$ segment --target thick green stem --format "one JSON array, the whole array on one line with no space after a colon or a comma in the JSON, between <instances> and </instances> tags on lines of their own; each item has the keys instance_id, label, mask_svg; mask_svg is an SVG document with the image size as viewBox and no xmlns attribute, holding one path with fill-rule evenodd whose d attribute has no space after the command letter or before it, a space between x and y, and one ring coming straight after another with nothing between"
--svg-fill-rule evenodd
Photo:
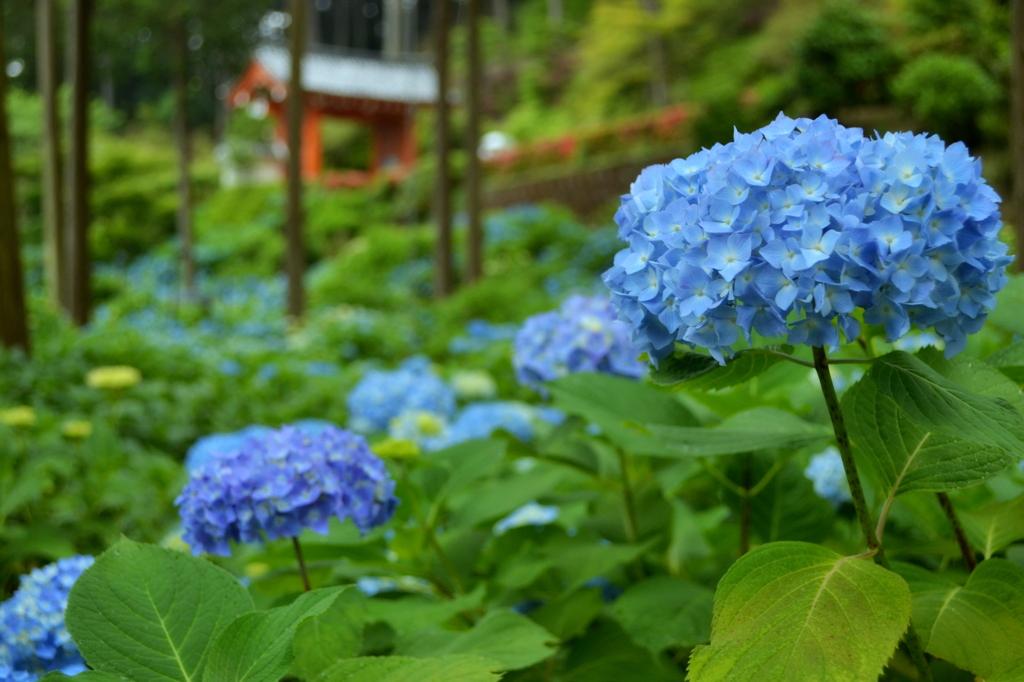
<instances>
[{"instance_id":1,"label":"thick green stem","mask_svg":"<svg viewBox=\"0 0 1024 682\"><path fill-rule=\"evenodd\" d=\"M977 565L977 561L976 556L965 533L954 508L951 500L947 493L939 492L937 496L941 506L951 524L956 539L961 551L964 562L969 572L974 570Z\"/></svg>"},{"instance_id":2,"label":"thick green stem","mask_svg":"<svg viewBox=\"0 0 1024 682\"><path fill-rule=\"evenodd\" d=\"M869 552L874 552L873 561L887 569L891 568L879 543L861 482L854 462L851 444L837 395L832 380L825 351L823 347L813 347L814 365L828 410L850 490L852 500ZM918 671L921 682L932 682L931 672L920 640L911 622L904 638L911 658Z\"/></svg>"},{"instance_id":3,"label":"thick green stem","mask_svg":"<svg viewBox=\"0 0 1024 682\"><path fill-rule=\"evenodd\" d=\"M618 452L620 463L622 485L625 511L625 528L627 540L632 544L637 542L638 537L635 502L629 470L629 457L623 450L619 449Z\"/></svg>"},{"instance_id":4,"label":"thick green stem","mask_svg":"<svg viewBox=\"0 0 1024 682\"><path fill-rule=\"evenodd\" d=\"M311 591L311 587L307 570L304 558L298 538L293 536L292 540L294 549L296 555L300 573L305 591L307 592Z\"/></svg>"}]
</instances>

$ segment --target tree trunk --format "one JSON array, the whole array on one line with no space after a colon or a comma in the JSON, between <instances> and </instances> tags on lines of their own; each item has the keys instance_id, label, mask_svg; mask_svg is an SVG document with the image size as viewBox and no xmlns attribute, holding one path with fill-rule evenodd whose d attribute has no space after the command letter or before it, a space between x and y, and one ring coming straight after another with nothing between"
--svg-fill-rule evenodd
<instances>
[{"instance_id":1,"label":"tree trunk","mask_svg":"<svg viewBox=\"0 0 1024 682\"><path fill-rule=\"evenodd\" d=\"M1024 0L1011 0L1011 115L1011 127L1013 186L1009 212L1014 225L1017 257L1015 264L1017 271L1024 272L1024 259L1020 255L1024 246Z\"/></svg>"},{"instance_id":2,"label":"tree trunk","mask_svg":"<svg viewBox=\"0 0 1024 682\"><path fill-rule=\"evenodd\" d=\"M304 311L304 297L303 280L305 265L303 230L304 216L303 212L302 137L305 98L302 82L302 58L305 53L307 0L291 0L292 17L291 34L291 72L287 119L288 147L289 151L288 164L287 193L288 197L286 239L287 243L286 268L288 283L287 313L295 322L302 318Z\"/></svg>"},{"instance_id":3,"label":"tree trunk","mask_svg":"<svg viewBox=\"0 0 1024 682\"><path fill-rule=\"evenodd\" d=\"M481 216L481 171L478 151L480 134L480 113L482 59L480 45L479 18L479 8L480 0L467 0L467 58L468 70L466 148L467 157L466 202L468 219L466 280L471 282L479 279L483 273L483 234Z\"/></svg>"},{"instance_id":4,"label":"tree trunk","mask_svg":"<svg viewBox=\"0 0 1024 682\"><path fill-rule=\"evenodd\" d=\"M562 22L563 16L563 4L562 0L547 0L547 11L549 24L552 26L557 26Z\"/></svg>"},{"instance_id":5,"label":"tree trunk","mask_svg":"<svg viewBox=\"0 0 1024 682\"><path fill-rule=\"evenodd\" d=\"M176 215L176 224L180 252L180 266L184 296L187 301L197 301L197 293L195 287L195 271L193 247L192 202L190 176L190 164L191 154L187 106L188 60L187 32L182 18L173 23L170 29L173 57L174 133L174 139L178 154L177 162L178 168L178 205Z\"/></svg>"},{"instance_id":6,"label":"tree trunk","mask_svg":"<svg viewBox=\"0 0 1024 682\"><path fill-rule=\"evenodd\" d=\"M437 73L438 97L436 108L436 153L437 169L435 179L434 211L437 230L435 252L435 272L434 293L437 298L447 297L454 291L454 277L452 257L451 210L451 181L448 161L450 145L449 114L447 96L449 76L448 59L449 27L449 0L435 0L434 26L435 52L434 56Z\"/></svg>"},{"instance_id":7,"label":"tree trunk","mask_svg":"<svg viewBox=\"0 0 1024 682\"><path fill-rule=\"evenodd\" d=\"M88 124L90 61L90 28L93 0L69 0L68 41L69 73L71 84L68 166L66 175L65 226L64 242L66 253L69 284L68 311L73 322L81 327L88 322L91 304L90 279L90 260L88 238L89 225Z\"/></svg>"},{"instance_id":8,"label":"tree trunk","mask_svg":"<svg viewBox=\"0 0 1024 682\"><path fill-rule=\"evenodd\" d=\"M510 31L510 27L511 23L510 16L509 0L493 0L493 9L495 24L501 33L506 34Z\"/></svg>"},{"instance_id":9,"label":"tree trunk","mask_svg":"<svg viewBox=\"0 0 1024 682\"><path fill-rule=\"evenodd\" d=\"M650 95L651 103L655 106L664 107L669 103L667 70L664 43L660 35L653 30L648 40L648 53L651 66L652 79L650 86ZM658 0L641 0L643 7L652 18L658 14Z\"/></svg>"},{"instance_id":10,"label":"tree trunk","mask_svg":"<svg viewBox=\"0 0 1024 682\"><path fill-rule=\"evenodd\" d=\"M0 68L0 343L9 348L20 348L27 353L29 349L29 335L22 268L15 199L15 180L12 163L6 98L7 86L6 72ZM3 14L0 10L0 65L6 65L3 37Z\"/></svg>"},{"instance_id":11,"label":"tree trunk","mask_svg":"<svg viewBox=\"0 0 1024 682\"><path fill-rule=\"evenodd\" d=\"M59 115L57 93L59 78L57 55L55 0L37 0L37 58L38 86L43 106L43 114L41 144L42 166L42 210L44 241L44 276L48 298L55 307L68 306L68 289L62 239L63 207Z\"/></svg>"}]
</instances>

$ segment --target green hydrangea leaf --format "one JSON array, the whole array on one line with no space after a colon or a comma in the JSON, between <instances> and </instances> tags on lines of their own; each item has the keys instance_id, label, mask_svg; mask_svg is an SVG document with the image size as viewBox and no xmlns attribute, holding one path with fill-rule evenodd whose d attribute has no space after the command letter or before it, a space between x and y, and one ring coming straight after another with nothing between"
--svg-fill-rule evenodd
<instances>
[{"instance_id":1,"label":"green hydrangea leaf","mask_svg":"<svg viewBox=\"0 0 1024 682\"><path fill-rule=\"evenodd\" d=\"M291 643L294 656L293 670L303 679L310 680L340 660L358 656L363 645L363 632L367 619L366 599L357 590L350 590L338 596L325 612L308 618L298 625Z\"/></svg>"},{"instance_id":2,"label":"green hydrangea leaf","mask_svg":"<svg viewBox=\"0 0 1024 682\"><path fill-rule=\"evenodd\" d=\"M178 551L122 540L101 556L76 582L70 594L66 617L68 630L88 664L95 669L124 676L136 682L196 682L202 679L215 639L236 617L253 610L253 603L246 589L229 573L209 562Z\"/></svg>"},{"instance_id":3,"label":"green hydrangea leaf","mask_svg":"<svg viewBox=\"0 0 1024 682\"><path fill-rule=\"evenodd\" d=\"M761 546L739 559L720 581L716 593L710 645L697 647L691 655L688 680L695 682L785 680L789 682L845 682L877 679L910 622L911 594L906 582L898 575L859 557L845 557L820 546L795 542L780 542Z\"/></svg>"},{"instance_id":4,"label":"green hydrangea leaf","mask_svg":"<svg viewBox=\"0 0 1024 682\"><path fill-rule=\"evenodd\" d=\"M399 640L396 650L397 654L418 657L433 657L457 654L472 654L488 658L500 664L496 669L515 670L529 667L553 655L559 642L552 634L528 618L509 610L497 610L487 614L470 630L462 632L434 629L424 629L413 632Z\"/></svg>"},{"instance_id":5,"label":"green hydrangea leaf","mask_svg":"<svg viewBox=\"0 0 1024 682\"><path fill-rule=\"evenodd\" d=\"M824 441L832 437L832 430L826 425L809 422L789 412L770 407L758 407L732 415L714 427L668 426L658 424L646 423L644 427L661 441L661 455L676 457L692 457L726 455L776 448L798 448Z\"/></svg>"},{"instance_id":6,"label":"green hydrangea leaf","mask_svg":"<svg viewBox=\"0 0 1024 682\"><path fill-rule=\"evenodd\" d=\"M316 590L303 594L292 604L262 612L247 613L232 622L217 639L204 674L204 682L276 682L288 672L293 660L292 641L298 627L305 620L327 611L346 587L337 587Z\"/></svg>"},{"instance_id":7,"label":"green hydrangea leaf","mask_svg":"<svg viewBox=\"0 0 1024 682\"><path fill-rule=\"evenodd\" d=\"M972 573L963 587L950 583L944 586L936 584L914 594L914 620L927 652L974 674L987 679L998 671L1024 659L1024 569L1004 559L992 559L980 563Z\"/></svg>"},{"instance_id":8,"label":"green hydrangea leaf","mask_svg":"<svg viewBox=\"0 0 1024 682\"><path fill-rule=\"evenodd\" d=\"M776 348L757 348L741 350L722 367L711 355L689 351L682 351L660 361L657 368L651 369L651 379L653 383L665 386L677 386L688 389L705 391L721 389L743 383L762 374L779 362L785 360L778 353L792 353L792 347L783 346Z\"/></svg>"},{"instance_id":9,"label":"green hydrangea leaf","mask_svg":"<svg viewBox=\"0 0 1024 682\"><path fill-rule=\"evenodd\" d=\"M960 513L962 523L972 544L982 552L986 559L991 558L994 553L1012 543L1024 538L1024 494L1010 501L994 503L977 510Z\"/></svg>"},{"instance_id":10,"label":"green hydrangea leaf","mask_svg":"<svg viewBox=\"0 0 1024 682\"><path fill-rule=\"evenodd\" d=\"M1024 418L1005 400L979 395L948 379L914 356L901 351L895 351L877 359L868 374L876 383L880 392L892 399L915 424L927 430L947 434L971 442L998 447L1019 459L1024 455Z\"/></svg>"},{"instance_id":11,"label":"green hydrangea leaf","mask_svg":"<svg viewBox=\"0 0 1024 682\"><path fill-rule=\"evenodd\" d=\"M624 629L636 643L656 655L668 647L689 647L709 641L714 592L706 587L667 576L661 576L635 584L615 601L612 611Z\"/></svg>"},{"instance_id":12,"label":"green hydrangea leaf","mask_svg":"<svg viewBox=\"0 0 1024 682\"><path fill-rule=\"evenodd\" d=\"M894 400L882 393L874 379L867 375L844 393L842 407L858 460L867 465L885 493L896 487L897 494L911 490L948 491L977 485L1005 470L1016 460L999 447L990 444L971 442L950 434L926 428L911 420Z\"/></svg>"}]
</instances>

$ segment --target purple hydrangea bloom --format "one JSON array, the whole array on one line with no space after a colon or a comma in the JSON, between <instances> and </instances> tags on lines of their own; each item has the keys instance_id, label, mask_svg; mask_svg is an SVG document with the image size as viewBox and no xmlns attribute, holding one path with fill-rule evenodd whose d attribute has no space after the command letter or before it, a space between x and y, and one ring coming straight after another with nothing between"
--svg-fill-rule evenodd
<instances>
[{"instance_id":1,"label":"purple hydrangea bloom","mask_svg":"<svg viewBox=\"0 0 1024 682\"><path fill-rule=\"evenodd\" d=\"M999 197L981 176L981 167L961 142L946 146L939 137L901 133L872 138L827 118L792 120L781 114L773 123L750 134L736 133L734 141L664 165L645 168L616 213L620 239L629 243L603 277L621 318L629 323L635 343L655 361L671 354L677 343L706 348L723 364L741 338L752 344L753 335L813 346L838 346L841 331L848 341L859 334L858 310L866 323L881 326L892 343L912 329L932 329L944 339L947 357L965 348L967 335L979 330L1006 280L1007 246L1000 241Z\"/></svg>"},{"instance_id":2,"label":"purple hydrangea bloom","mask_svg":"<svg viewBox=\"0 0 1024 682\"><path fill-rule=\"evenodd\" d=\"M322 534L327 532L330 517L349 518L364 532L389 520L397 504L394 494L395 485L382 460L375 455L361 436L335 427L328 427L316 436L286 425L261 438L248 440L240 449L214 457L190 472L190 479L175 502L182 518L183 538L195 553L230 555L229 541L247 542L298 536L305 527Z\"/></svg>"},{"instance_id":3,"label":"purple hydrangea bloom","mask_svg":"<svg viewBox=\"0 0 1024 682\"><path fill-rule=\"evenodd\" d=\"M413 410L429 412L447 417L451 416L455 407L455 393L447 384L430 370L429 360L422 357L414 357L406 360L397 370L391 371L372 370L366 373L349 394L347 401L350 418L349 427L361 432L386 431L391 420L405 412Z\"/></svg>"},{"instance_id":4,"label":"purple hydrangea bloom","mask_svg":"<svg viewBox=\"0 0 1024 682\"><path fill-rule=\"evenodd\" d=\"M65 625L64 616L70 591L76 580L95 560L90 556L72 556L33 571L21 577L20 586L10 599L0 604L0 680L33 680L48 672L57 671L73 674L85 670L84 660L71 640Z\"/></svg>"},{"instance_id":5,"label":"purple hydrangea bloom","mask_svg":"<svg viewBox=\"0 0 1024 682\"><path fill-rule=\"evenodd\" d=\"M637 358L640 352L630 340L628 326L617 319L615 310L607 298L599 297L572 296L562 303L559 309L529 317L517 335L514 344L513 362L518 380L525 385L536 386L569 374L583 372L599 372L637 378L644 374L646 367Z\"/></svg>"}]
</instances>

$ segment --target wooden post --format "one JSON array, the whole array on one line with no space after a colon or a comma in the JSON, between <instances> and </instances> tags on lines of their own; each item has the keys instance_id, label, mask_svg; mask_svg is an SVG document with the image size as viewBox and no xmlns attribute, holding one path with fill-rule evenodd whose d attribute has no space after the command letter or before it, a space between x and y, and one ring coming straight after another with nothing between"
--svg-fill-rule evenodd
<instances>
[{"instance_id":1,"label":"wooden post","mask_svg":"<svg viewBox=\"0 0 1024 682\"><path fill-rule=\"evenodd\" d=\"M176 223L180 254L180 266L184 296L187 301L197 301L193 247L192 210L192 199L190 175L190 159L191 155L187 106L187 84L188 80L187 33L182 17L175 20L170 29L173 57L174 131L175 144L178 154L177 162L178 170L178 205L176 215Z\"/></svg>"},{"instance_id":2,"label":"wooden post","mask_svg":"<svg viewBox=\"0 0 1024 682\"><path fill-rule=\"evenodd\" d=\"M481 166L478 151L480 135L480 98L482 62L479 28L479 8L480 0L467 0L467 60L468 66L466 147L467 159L466 202L468 219L466 280L471 282L479 279L483 273L483 233L481 217Z\"/></svg>"},{"instance_id":3,"label":"wooden post","mask_svg":"<svg viewBox=\"0 0 1024 682\"><path fill-rule=\"evenodd\" d=\"M41 152L42 156L42 209L44 244L44 279L49 300L55 307L67 304L68 290L62 237L63 209L60 132L57 93L59 78L57 59L56 21L54 0L37 0L37 59L38 87L43 105Z\"/></svg>"},{"instance_id":4,"label":"wooden post","mask_svg":"<svg viewBox=\"0 0 1024 682\"><path fill-rule=\"evenodd\" d=\"M435 65L437 72L438 91L436 109L436 157L437 167L435 179L434 211L437 229L435 253L435 271L434 294L436 298L445 298L454 291L454 277L452 257L451 210L451 186L448 160L450 144L449 115L447 100L449 74L448 70L449 0L434 0Z\"/></svg>"},{"instance_id":5,"label":"wooden post","mask_svg":"<svg viewBox=\"0 0 1024 682\"><path fill-rule=\"evenodd\" d=\"M304 312L304 296L303 279L305 268L305 260L303 232L304 214L303 210L302 141L305 95L302 83L302 59L305 51L307 0L291 0L292 21L290 33L291 65L287 114L288 141L287 214L286 239L287 244L286 269L288 284L287 313L293 321L301 320Z\"/></svg>"},{"instance_id":6,"label":"wooden post","mask_svg":"<svg viewBox=\"0 0 1024 682\"><path fill-rule=\"evenodd\" d=\"M1011 131L1013 180L1010 207L1010 218L1013 222L1014 232L1016 239L1016 252L1018 256L1014 265L1017 272L1024 272L1024 227L1024 0L1011 0L1011 43L1010 56L1011 78Z\"/></svg>"},{"instance_id":7,"label":"wooden post","mask_svg":"<svg viewBox=\"0 0 1024 682\"><path fill-rule=\"evenodd\" d=\"M11 156L12 152L7 113L7 76L5 71L0 67L0 343L9 348L20 348L27 353L30 349L19 236L18 231L14 184L15 180ZM0 10L0 65L6 65L3 35L3 12Z\"/></svg>"},{"instance_id":8,"label":"wooden post","mask_svg":"<svg viewBox=\"0 0 1024 682\"><path fill-rule=\"evenodd\" d=\"M88 322L91 305L90 272L91 266L88 241L89 223L88 123L89 83L91 68L90 29L93 0L69 0L68 41L68 68L71 84L68 163L66 176L65 227L64 241L69 282L68 311L73 322L81 327Z\"/></svg>"}]
</instances>

